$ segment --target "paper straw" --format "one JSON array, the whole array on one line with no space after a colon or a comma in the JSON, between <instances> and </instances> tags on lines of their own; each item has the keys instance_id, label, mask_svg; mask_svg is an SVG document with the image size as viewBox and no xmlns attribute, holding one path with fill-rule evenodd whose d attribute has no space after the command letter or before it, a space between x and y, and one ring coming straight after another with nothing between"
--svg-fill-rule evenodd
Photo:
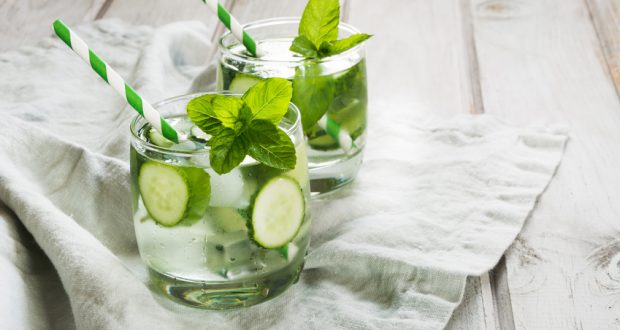
<instances>
[{"instance_id":1,"label":"paper straw","mask_svg":"<svg viewBox=\"0 0 620 330\"><path fill-rule=\"evenodd\" d=\"M90 49L86 43L74 32L60 20L56 20L53 24L53 29L57 36L79 56L104 80L120 94L140 115L144 117L149 124L169 140L178 143L178 134L160 114L147 102L129 85L121 78L119 74Z\"/></svg>"},{"instance_id":2,"label":"paper straw","mask_svg":"<svg viewBox=\"0 0 620 330\"><path fill-rule=\"evenodd\" d=\"M350 151L355 145L352 139L346 129L340 127L336 122L324 115L318 122L318 125L327 132L328 136L329 135L338 142L340 147L346 152Z\"/></svg>"},{"instance_id":3,"label":"paper straw","mask_svg":"<svg viewBox=\"0 0 620 330\"><path fill-rule=\"evenodd\" d=\"M243 29L239 22L228 12L218 0L202 0L214 13L216 13L219 19L233 35L236 39L240 41L251 54L256 57L259 53L257 50L257 45L253 38L245 31Z\"/></svg>"}]
</instances>

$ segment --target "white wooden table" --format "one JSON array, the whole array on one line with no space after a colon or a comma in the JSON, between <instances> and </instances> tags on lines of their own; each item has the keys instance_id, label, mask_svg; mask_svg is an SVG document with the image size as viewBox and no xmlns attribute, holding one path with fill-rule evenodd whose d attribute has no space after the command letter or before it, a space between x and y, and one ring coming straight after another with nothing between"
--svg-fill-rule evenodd
<instances>
[{"instance_id":1,"label":"white wooden table","mask_svg":"<svg viewBox=\"0 0 620 330\"><path fill-rule=\"evenodd\" d=\"M448 327L456 329L502 328L553 329L620 329L620 0L343 0L343 18L365 32L374 34L368 50L370 100L391 98L412 101L433 115L449 115L459 113L490 113L519 124L545 121L567 123L571 129L571 139L558 172L527 222L522 233L493 271L478 278L470 278L464 302L458 309ZM105 18L118 17L131 23L158 25L171 21L193 19L212 22L215 18L199 0L82 0L78 1L0 0L0 51L14 48L50 34L49 23L58 16L70 24ZM300 16L305 0L226 0L225 4L242 22L276 16ZM212 36L214 41L223 30L220 24Z\"/></svg>"}]
</instances>

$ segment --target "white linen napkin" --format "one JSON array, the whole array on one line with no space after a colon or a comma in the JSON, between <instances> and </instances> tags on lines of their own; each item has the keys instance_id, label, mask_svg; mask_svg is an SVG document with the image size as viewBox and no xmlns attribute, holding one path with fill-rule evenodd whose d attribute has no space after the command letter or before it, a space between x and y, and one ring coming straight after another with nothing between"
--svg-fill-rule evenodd
<instances>
[{"instance_id":1,"label":"white linen napkin","mask_svg":"<svg viewBox=\"0 0 620 330\"><path fill-rule=\"evenodd\" d=\"M156 300L147 287L147 275L138 254L131 218L128 170L129 120L135 113L58 40L49 37L34 46L0 54L0 132L0 262L2 277L0 284L0 319L6 328L180 328L331 329L335 328L380 329L403 328L438 329L444 327L463 295L467 275L480 275L493 267L518 233L561 160L568 133L554 127L516 128L488 115L433 119L416 112L413 104L394 104L387 100L370 99L369 137L363 166L355 183L327 199L313 202L312 244L300 281L278 298L250 308L221 312L196 310ZM211 48L209 28L197 22L174 23L157 29L130 26L114 19L87 24L77 29L85 40L152 102L189 91L201 89L213 81L213 69L203 71Z\"/></svg>"}]
</instances>

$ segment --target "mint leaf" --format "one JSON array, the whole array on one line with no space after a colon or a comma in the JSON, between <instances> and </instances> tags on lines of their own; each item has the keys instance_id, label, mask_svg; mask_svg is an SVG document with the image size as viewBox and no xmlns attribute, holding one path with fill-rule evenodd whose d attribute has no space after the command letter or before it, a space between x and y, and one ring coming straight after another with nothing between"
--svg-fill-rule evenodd
<instances>
[{"instance_id":1,"label":"mint leaf","mask_svg":"<svg viewBox=\"0 0 620 330\"><path fill-rule=\"evenodd\" d=\"M187 106L187 113L192 122L205 132L211 135L216 135L222 127L222 123L217 119L213 110L212 100L215 95L203 95L203 96L190 100Z\"/></svg>"},{"instance_id":2,"label":"mint leaf","mask_svg":"<svg viewBox=\"0 0 620 330\"><path fill-rule=\"evenodd\" d=\"M312 128L316 123L327 111L335 96L335 82L333 78L329 76L321 75L319 64L313 63L308 63L303 66L297 67L295 76L293 82L293 91L292 102L298 106L301 110L302 120L302 126L306 132Z\"/></svg>"},{"instance_id":3,"label":"mint leaf","mask_svg":"<svg viewBox=\"0 0 620 330\"><path fill-rule=\"evenodd\" d=\"M244 102L242 100L235 97L221 95L217 95L213 100L213 105L215 114L217 119L221 121L223 126L229 128L235 128L239 115L240 109L244 106Z\"/></svg>"},{"instance_id":4,"label":"mint leaf","mask_svg":"<svg viewBox=\"0 0 620 330\"><path fill-rule=\"evenodd\" d=\"M300 23L298 33L306 38L318 49L322 42L336 40L338 36L338 30L340 11L340 7L339 0L309 0L304 10Z\"/></svg>"},{"instance_id":5,"label":"mint leaf","mask_svg":"<svg viewBox=\"0 0 620 330\"><path fill-rule=\"evenodd\" d=\"M302 55L306 58L314 58L318 56L317 48L311 41L304 36L300 35L295 38L290 48L291 51L298 53Z\"/></svg>"},{"instance_id":6,"label":"mint leaf","mask_svg":"<svg viewBox=\"0 0 620 330\"><path fill-rule=\"evenodd\" d=\"M235 128L235 124L240 110L243 105L243 101L237 98L220 95L207 94L193 99L188 103L187 108L188 117L203 131L211 135L218 135L222 128Z\"/></svg>"},{"instance_id":7,"label":"mint leaf","mask_svg":"<svg viewBox=\"0 0 620 330\"><path fill-rule=\"evenodd\" d=\"M289 137L285 133L270 122L265 120L253 120L248 128L244 133L246 138L249 143L249 155L258 161L269 166L280 169L294 169L296 162L295 148Z\"/></svg>"},{"instance_id":8,"label":"mint leaf","mask_svg":"<svg viewBox=\"0 0 620 330\"><path fill-rule=\"evenodd\" d=\"M279 78L271 78L257 83L253 86L243 95L242 99L251 110L252 114L251 120L267 120L277 125L288 110L289 103L292 96L292 91L291 82L285 79Z\"/></svg>"},{"instance_id":9,"label":"mint leaf","mask_svg":"<svg viewBox=\"0 0 620 330\"><path fill-rule=\"evenodd\" d=\"M239 115L238 120L236 124L236 132L240 132L249 126L249 125L252 120L253 114L250 108L245 104L244 105L239 112Z\"/></svg>"},{"instance_id":10,"label":"mint leaf","mask_svg":"<svg viewBox=\"0 0 620 330\"><path fill-rule=\"evenodd\" d=\"M340 7L339 0L309 0L304 10L300 23L298 31L299 36L295 38L289 50L302 55L306 58L319 58L326 57L341 53L361 43L371 37L371 35L361 33L352 35L344 39L338 40L338 31L340 11Z\"/></svg>"},{"instance_id":11,"label":"mint leaf","mask_svg":"<svg viewBox=\"0 0 620 330\"><path fill-rule=\"evenodd\" d=\"M241 163L247 154L248 146L246 139L243 135L238 135L232 128L223 128L218 134L209 140L209 144L211 148L210 155L210 163L215 172L219 174L224 174L229 172Z\"/></svg>"},{"instance_id":12,"label":"mint leaf","mask_svg":"<svg viewBox=\"0 0 620 330\"><path fill-rule=\"evenodd\" d=\"M246 92L241 99L232 96L216 95L204 95L189 101L187 108L188 117L202 130L213 136L206 143L211 147L210 156L211 166L216 173L221 174L227 173L239 165L248 154L266 165L280 169L293 169L296 163L295 149L291 140L277 125L288 110L292 95L292 83L282 78L270 78L257 83Z\"/></svg>"},{"instance_id":13,"label":"mint leaf","mask_svg":"<svg viewBox=\"0 0 620 330\"><path fill-rule=\"evenodd\" d=\"M325 57L335 55L343 52L363 42L371 37L371 35L360 33L358 34L354 34L344 39L331 41L324 41L320 46L318 53L320 57Z\"/></svg>"},{"instance_id":14,"label":"mint leaf","mask_svg":"<svg viewBox=\"0 0 620 330\"><path fill-rule=\"evenodd\" d=\"M190 225L203 218L205 212L208 207L211 193L210 177L209 174L202 169L193 167L187 167L182 169L186 176L191 191L186 218L180 224Z\"/></svg>"}]
</instances>

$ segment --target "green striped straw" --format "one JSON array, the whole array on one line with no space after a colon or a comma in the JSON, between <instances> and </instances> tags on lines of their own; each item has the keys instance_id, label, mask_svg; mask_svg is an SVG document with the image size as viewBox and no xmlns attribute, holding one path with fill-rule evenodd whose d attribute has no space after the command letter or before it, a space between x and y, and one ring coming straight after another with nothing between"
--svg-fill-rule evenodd
<instances>
[{"instance_id":1,"label":"green striped straw","mask_svg":"<svg viewBox=\"0 0 620 330\"><path fill-rule=\"evenodd\" d=\"M255 41L243 28L240 24L221 4L218 0L201 0L211 8L211 10L217 14L219 19L228 29L235 38L240 41L251 54L256 57L260 52ZM352 148L356 146L349 134L346 130L340 127L340 125L325 115L319 120L318 125L330 135L333 139L337 141L342 149L346 152L349 152Z\"/></svg>"},{"instance_id":2,"label":"green striped straw","mask_svg":"<svg viewBox=\"0 0 620 330\"><path fill-rule=\"evenodd\" d=\"M175 129L147 102L129 85L121 78L119 74L90 49L86 43L74 32L60 20L56 20L53 24L53 29L57 36L79 56L90 65L93 70L122 96L140 115L144 117L149 124L169 140L178 143L178 135Z\"/></svg>"},{"instance_id":3,"label":"green striped straw","mask_svg":"<svg viewBox=\"0 0 620 330\"><path fill-rule=\"evenodd\" d=\"M219 19L231 32L235 38L239 40L252 55L256 57L259 53L257 49L257 44L254 40L243 28L240 24L223 6L218 0L202 0L211 10L217 14Z\"/></svg>"},{"instance_id":4,"label":"green striped straw","mask_svg":"<svg viewBox=\"0 0 620 330\"><path fill-rule=\"evenodd\" d=\"M318 122L319 127L326 131L328 135L338 142L339 145L343 151L348 152L354 147L357 147L352 139L346 129L342 128L338 123L324 115Z\"/></svg>"}]
</instances>

